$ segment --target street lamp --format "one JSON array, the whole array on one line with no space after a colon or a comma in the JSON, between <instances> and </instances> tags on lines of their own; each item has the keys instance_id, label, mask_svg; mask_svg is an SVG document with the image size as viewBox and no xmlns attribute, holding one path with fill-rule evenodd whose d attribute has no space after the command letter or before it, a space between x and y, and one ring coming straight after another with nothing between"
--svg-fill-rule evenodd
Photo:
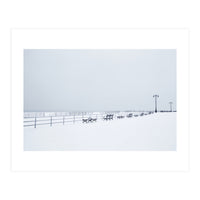
<instances>
[{"instance_id":1,"label":"street lamp","mask_svg":"<svg viewBox=\"0 0 200 200\"><path fill-rule=\"evenodd\" d=\"M157 97L158 99L159 95L153 95L153 98L155 98L155 113L157 113Z\"/></svg>"}]
</instances>

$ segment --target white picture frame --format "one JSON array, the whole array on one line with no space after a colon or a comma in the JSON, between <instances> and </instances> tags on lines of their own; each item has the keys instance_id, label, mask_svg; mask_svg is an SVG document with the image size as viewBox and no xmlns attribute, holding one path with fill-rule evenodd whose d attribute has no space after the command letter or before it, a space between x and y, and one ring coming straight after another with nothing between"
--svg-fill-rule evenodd
<instances>
[{"instance_id":1,"label":"white picture frame","mask_svg":"<svg viewBox=\"0 0 200 200\"><path fill-rule=\"evenodd\" d=\"M189 77L188 73L189 67L189 31L186 29L12 29L11 33L12 43L12 95L12 133L11 144L12 148L11 153L11 169L14 171L188 171L189 167L189 100ZM23 58L24 49L176 49L177 53L177 151L85 151L31 151L25 152L23 149Z\"/></svg>"}]
</instances>

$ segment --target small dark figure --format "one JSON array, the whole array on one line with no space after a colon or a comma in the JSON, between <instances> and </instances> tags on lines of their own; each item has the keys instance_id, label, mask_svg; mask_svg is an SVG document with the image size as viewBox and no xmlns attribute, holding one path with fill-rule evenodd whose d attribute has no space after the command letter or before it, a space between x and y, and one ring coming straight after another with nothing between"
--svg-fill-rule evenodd
<instances>
[{"instance_id":1,"label":"small dark figure","mask_svg":"<svg viewBox=\"0 0 200 200\"><path fill-rule=\"evenodd\" d=\"M121 115L116 117L119 119L121 119L125 117Z\"/></svg>"},{"instance_id":2,"label":"small dark figure","mask_svg":"<svg viewBox=\"0 0 200 200\"><path fill-rule=\"evenodd\" d=\"M113 120L113 116L115 115L111 114L107 114L103 119L107 121L108 120Z\"/></svg>"},{"instance_id":3,"label":"small dark figure","mask_svg":"<svg viewBox=\"0 0 200 200\"><path fill-rule=\"evenodd\" d=\"M88 119L82 119L83 124L84 123L88 123Z\"/></svg>"},{"instance_id":4,"label":"small dark figure","mask_svg":"<svg viewBox=\"0 0 200 200\"><path fill-rule=\"evenodd\" d=\"M133 115L134 114L130 113L127 115L127 118L131 118Z\"/></svg>"},{"instance_id":5,"label":"small dark figure","mask_svg":"<svg viewBox=\"0 0 200 200\"><path fill-rule=\"evenodd\" d=\"M82 119L83 124L84 123L95 122L98 120L95 118L94 118L89 117L88 119Z\"/></svg>"}]
</instances>

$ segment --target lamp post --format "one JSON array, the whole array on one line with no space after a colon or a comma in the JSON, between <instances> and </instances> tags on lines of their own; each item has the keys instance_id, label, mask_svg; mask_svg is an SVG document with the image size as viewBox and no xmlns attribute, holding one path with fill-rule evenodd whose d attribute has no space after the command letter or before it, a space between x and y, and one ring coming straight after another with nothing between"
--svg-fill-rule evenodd
<instances>
[{"instance_id":1,"label":"lamp post","mask_svg":"<svg viewBox=\"0 0 200 200\"><path fill-rule=\"evenodd\" d=\"M158 99L159 95L153 95L153 98L155 98L155 113L157 113L157 97Z\"/></svg>"},{"instance_id":2,"label":"lamp post","mask_svg":"<svg viewBox=\"0 0 200 200\"><path fill-rule=\"evenodd\" d=\"M169 102L170 106L170 112L172 112L172 106L173 102Z\"/></svg>"}]
</instances>

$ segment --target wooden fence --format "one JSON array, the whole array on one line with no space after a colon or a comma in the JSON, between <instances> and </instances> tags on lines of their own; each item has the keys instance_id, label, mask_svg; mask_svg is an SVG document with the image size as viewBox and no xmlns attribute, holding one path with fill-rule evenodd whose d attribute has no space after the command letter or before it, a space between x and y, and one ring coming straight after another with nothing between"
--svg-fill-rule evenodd
<instances>
[{"instance_id":1,"label":"wooden fence","mask_svg":"<svg viewBox=\"0 0 200 200\"><path fill-rule=\"evenodd\" d=\"M117 119L130 118L130 112L111 113L108 113L104 112L102 113L93 114L89 114L83 115L85 114L79 115L73 115L53 116L35 117L24 117L24 127L33 127L35 128L42 125L48 125L52 126L55 124L61 124L65 125L66 124L82 123L84 119L92 118L93 119L97 119L94 121L105 120L105 115L113 115L113 119ZM135 117L148 115L154 113L147 111L149 112L144 112L132 113L131 117Z\"/></svg>"}]
</instances>

